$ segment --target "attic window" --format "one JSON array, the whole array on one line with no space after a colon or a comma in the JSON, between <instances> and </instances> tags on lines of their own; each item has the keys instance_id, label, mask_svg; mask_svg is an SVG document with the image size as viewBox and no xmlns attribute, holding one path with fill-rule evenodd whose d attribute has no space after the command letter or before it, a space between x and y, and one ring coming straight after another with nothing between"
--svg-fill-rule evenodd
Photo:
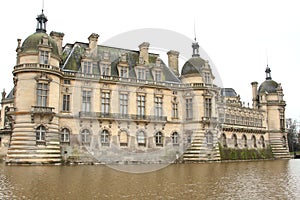
<instances>
[{"instance_id":1,"label":"attic window","mask_svg":"<svg viewBox=\"0 0 300 200\"><path fill-rule=\"evenodd\" d=\"M119 69L119 76L124 78L128 78L128 67L124 66L120 66Z\"/></svg>"},{"instance_id":2,"label":"attic window","mask_svg":"<svg viewBox=\"0 0 300 200\"><path fill-rule=\"evenodd\" d=\"M137 79L141 80L145 80L145 69L139 68L137 70Z\"/></svg>"},{"instance_id":3,"label":"attic window","mask_svg":"<svg viewBox=\"0 0 300 200\"><path fill-rule=\"evenodd\" d=\"M40 53L40 64L49 64L49 53L50 52L46 51L41 50Z\"/></svg>"},{"instance_id":4,"label":"attic window","mask_svg":"<svg viewBox=\"0 0 300 200\"><path fill-rule=\"evenodd\" d=\"M155 70L154 73L154 77L155 81L160 82L162 80L161 75L161 71L159 70Z\"/></svg>"}]
</instances>

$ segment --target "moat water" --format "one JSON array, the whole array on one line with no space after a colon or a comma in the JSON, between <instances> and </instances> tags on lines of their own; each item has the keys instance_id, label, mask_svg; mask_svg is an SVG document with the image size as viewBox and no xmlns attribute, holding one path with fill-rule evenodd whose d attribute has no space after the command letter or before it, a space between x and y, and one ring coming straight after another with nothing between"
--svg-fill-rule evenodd
<instances>
[{"instance_id":1,"label":"moat water","mask_svg":"<svg viewBox=\"0 0 300 200\"><path fill-rule=\"evenodd\" d=\"M192 164L174 164L153 172L134 174L119 171L103 165L58 166L7 166L3 163L0 163L0 199L131 199L230 199L300 199L300 160L278 160L274 161L263 161L216 163Z\"/></svg>"}]
</instances>

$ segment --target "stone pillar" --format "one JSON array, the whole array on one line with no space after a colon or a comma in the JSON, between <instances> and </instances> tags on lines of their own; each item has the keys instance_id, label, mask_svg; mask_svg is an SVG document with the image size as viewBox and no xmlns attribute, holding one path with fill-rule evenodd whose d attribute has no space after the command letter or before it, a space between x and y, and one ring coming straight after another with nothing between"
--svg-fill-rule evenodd
<instances>
[{"instance_id":1,"label":"stone pillar","mask_svg":"<svg viewBox=\"0 0 300 200\"><path fill-rule=\"evenodd\" d=\"M58 48L59 54L60 55L62 55L62 48L64 33L58 32L54 32L53 30L50 34L50 35L56 42Z\"/></svg>"},{"instance_id":2,"label":"stone pillar","mask_svg":"<svg viewBox=\"0 0 300 200\"><path fill-rule=\"evenodd\" d=\"M149 62L149 55L148 50L150 45L151 44L147 42L143 42L143 43L139 45L140 53L139 57L142 57L144 61L145 64L148 64Z\"/></svg>"},{"instance_id":3,"label":"stone pillar","mask_svg":"<svg viewBox=\"0 0 300 200\"><path fill-rule=\"evenodd\" d=\"M251 83L252 87L252 100L253 104L252 105L254 109L257 109L258 108L257 105L258 107L257 102L257 89L258 83L257 82L253 82Z\"/></svg>"},{"instance_id":4,"label":"stone pillar","mask_svg":"<svg viewBox=\"0 0 300 200\"><path fill-rule=\"evenodd\" d=\"M178 64L178 60L179 52L172 50L171 50L167 52L168 58L168 62L169 68L171 68L173 72L174 72L176 76L179 76Z\"/></svg>"}]
</instances>

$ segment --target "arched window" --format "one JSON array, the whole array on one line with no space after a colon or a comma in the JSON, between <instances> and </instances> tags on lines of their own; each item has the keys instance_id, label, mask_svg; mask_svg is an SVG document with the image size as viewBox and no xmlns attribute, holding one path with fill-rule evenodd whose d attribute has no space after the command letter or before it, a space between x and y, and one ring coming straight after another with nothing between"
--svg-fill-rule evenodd
<instances>
[{"instance_id":1,"label":"arched window","mask_svg":"<svg viewBox=\"0 0 300 200\"><path fill-rule=\"evenodd\" d=\"M226 135L223 133L221 136L221 144L223 147L227 147Z\"/></svg>"},{"instance_id":2,"label":"arched window","mask_svg":"<svg viewBox=\"0 0 300 200\"><path fill-rule=\"evenodd\" d=\"M155 140L156 146L163 146L163 134L161 132L157 132L155 135Z\"/></svg>"},{"instance_id":3,"label":"arched window","mask_svg":"<svg viewBox=\"0 0 300 200\"><path fill-rule=\"evenodd\" d=\"M108 146L109 144L109 139L110 141L109 137L109 133L108 130L104 129L101 133L101 142L102 146Z\"/></svg>"},{"instance_id":4,"label":"arched window","mask_svg":"<svg viewBox=\"0 0 300 200\"><path fill-rule=\"evenodd\" d=\"M46 128L42 125L40 126L36 129L36 140L37 144L45 144L45 142Z\"/></svg>"},{"instance_id":5,"label":"arched window","mask_svg":"<svg viewBox=\"0 0 300 200\"><path fill-rule=\"evenodd\" d=\"M253 147L256 148L257 148L256 139L257 138L253 135L251 139L252 141Z\"/></svg>"},{"instance_id":6,"label":"arched window","mask_svg":"<svg viewBox=\"0 0 300 200\"><path fill-rule=\"evenodd\" d=\"M146 140L145 133L143 131L139 131L137 134L137 140L138 146L146 146Z\"/></svg>"},{"instance_id":7,"label":"arched window","mask_svg":"<svg viewBox=\"0 0 300 200\"><path fill-rule=\"evenodd\" d=\"M206 142L208 147L212 147L213 145L213 134L210 132L209 131L206 135Z\"/></svg>"},{"instance_id":8,"label":"arched window","mask_svg":"<svg viewBox=\"0 0 300 200\"><path fill-rule=\"evenodd\" d=\"M265 148L265 141L263 136L261 136L260 139L261 147L264 148Z\"/></svg>"},{"instance_id":9,"label":"arched window","mask_svg":"<svg viewBox=\"0 0 300 200\"><path fill-rule=\"evenodd\" d=\"M120 146L127 146L128 144L128 136L126 131L121 131L119 135Z\"/></svg>"},{"instance_id":10,"label":"arched window","mask_svg":"<svg viewBox=\"0 0 300 200\"><path fill-rule=\"evenodd\" d=\"M238 145L237 138L236 134L233 134L232 137L234 147L236 147L237 149Z\"/></svg>"},{"instance_id":11,"label":"arched window","mask_svg":"<svg viewBox=\"0 0 300 200\"><path fill-rule=\"evenodd\" d=\"M61 142L64 143L69 143L70 141L70 133L69 129L65 128L63 128L61 134Z\"/></svg>"},{"instance_id":12,"label":"arched window","mask_svg":"<svg viewBox=\"0 0 300 200\"><path fill-rule=\"evenodd\" d=\"M247 145L247 139L246 135L243 135L242 138L243 145L246 149Z\"/></svg>"},{"instance_id":13,"label":"arched window","mask_svg":"<svg viewBox=\"0 0 300 200\"><path fill-rule=\"evenodd\" d=\"M82 144L89 144L90 142L90 131L88 129L84 129L81 133L81 138Z\"/></svg>"},{"instance_id":14,"label":"arched window","mask_svg":"<svg viewBox=\"0 0 300 200\"><path fill-rule=\"evenodd\" d=\"M172 142L172 144L178 144L179 142L179 137L177 132L173 132L171 136Z\"/></svg>"},{"instance_id":15,"label":"arched window","mask_svg":"<svg viewBox=\"0 0 300 200\"><path fill-rule=\"evenodd\" d=\"M284 135L282 138L282 143L283 147L286 147L286 137Z\"/></svg>"}]
</instances>

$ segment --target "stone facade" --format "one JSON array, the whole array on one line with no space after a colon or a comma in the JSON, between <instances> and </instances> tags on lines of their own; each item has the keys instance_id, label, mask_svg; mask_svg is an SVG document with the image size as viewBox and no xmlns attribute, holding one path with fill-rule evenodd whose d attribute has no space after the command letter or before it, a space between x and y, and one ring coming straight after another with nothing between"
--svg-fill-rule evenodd
<instances>
[{"instance_id":1,"label":"stone facade","mask_svg":"<svg viewBox=\"0 0 300 200\"><path fill-rule=\"evenodd\" d=\"M17 63L13 70L14 89L7 97L4 92L2 99L1 123L2 133L8 133L10 139L6 159L7 164L53 164L63 162L136 163L169 163L177 161L186 162L213 161L220 160L219 144L224 147L237 148L266 148L267 144L272 146L275 157L288 157L284 115L285 103L281 86L271 79L269 67L266 71L267 79L259 88L256 82L252 83L253 99L253 107L243 105L234 90L230 88L221 88L213 83L214 78L208 61L202 59L199 54L199 46L196 41L192 44L193 56L184 65L180 74L178 67L179 52L171 49L168 53L168 66L155 54L149 52L149 42L143 42L137 51L98 45L99 35L93 33L88 38L88 43L78 42L62 46L64 34L56 32L46 33L47 19L43 13L37 17L38 25L36 32L23 41L18 40L17 55Z\"/></svg>"}]
</instances>

